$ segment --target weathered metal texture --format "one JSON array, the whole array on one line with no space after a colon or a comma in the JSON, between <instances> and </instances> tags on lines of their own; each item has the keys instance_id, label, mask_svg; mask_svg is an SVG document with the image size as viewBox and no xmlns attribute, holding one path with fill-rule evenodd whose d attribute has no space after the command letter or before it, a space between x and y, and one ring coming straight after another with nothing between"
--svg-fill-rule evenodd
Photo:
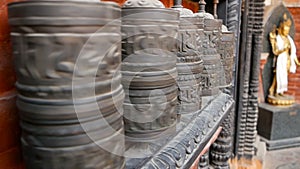
<instances>
[{"instance_id":1,"label":"weathered metal texture","mask_svg":"<svg viewBox=\"0 0 300 169\"><path fill-rule=\"evenodd\" d=\"M220 40L217 44L218 53L220 54L221 58L221 62L222 68L221 72L222 77L218 80L220 80L220 88L223 88L230 87L234 84L232 84L233 80L233 76L235 55L235 45L234 47L235 41L233 32L222 31L221 39Z\"/></svg>"},{"instance_id":2,"label":"weathered metal texture","mask_svg":"<svg viewBox=\"0 0 300 169\"><path fill-rule=\"evenodd\" d=\"M17 104L21 118L22 138L21 138L26 167L33 169L41 168L50 169L67 168L82 169L95 168L99 169L106 168L124 168L124 158L120 156L124 154L124 145L122 113L122 104L124 97L124 92L121 85L121 75L119 70L121 61L121 56L120 9L117 4L113 3L68 1L26 1L9 5L9 20L12 30L13 51L16 64L18 97Z\"/></svg>"},{"instance_id":3,"label":"weathered metal texture","mask_svg":"<svg viewBox=\"0 0 300 169\"><path fill-rule=\"evenodd\" d=\"M226 94L220 93L206 106L203 109L193 116L191 121L180 131L165 145L149 159L146 163L142 164L137 164L136 168L148 169L149 168L157 169L166 168L177 168L186 169L190 168L203 149L209 141L220 125L224 119L233 108L233 102L232 97Z\"/></svg>"},{"instance_id":4,"label":"weathered metal texture","mask_svg":"<svg viewBox=\"0 0 300 169\"><path fill-rule=\"evenodd\" d=\"M237 154L239 158L242 157L252 159L254 152L254 143L256 135L256 130L258 110L257 96L258 88L259 64L261 50L262 36L262 29L264 9L264 0L249 0L244 3L249 8L245 8L244 14L244 25L247 25L243 29L241 55L242 65L241 63L239 68L240 74L240 81L238 109L238 123L237 130L239 134L237 136Z\"/></svg>"},{"instance_id":5,"label":"weathered metal texture","mask_svg":"<svg viewBox=\"0 0 300 169\"><path fill-rule=\"evenodd\" d=\"M122 65L121 69L122 75L122 83L126 92L126 96L124 104L124 111L125 133L128 137L127 141L135 141L139 142L143 140L150 141L154 139L158 139L160 134L173 128L174 132L177 119L177 87L176 83L177 75L176 64L177 42L179 18L179 12L171 9L157 8L151 6L152 3L145 3L145 7L136 6L123 7L122 12ZM129 1L124 4L131 4Z\"/></svg>"},{"instance_id":6,"label":"weathered metal texture","mask_svg":"<svg viewBox=\"0 0 300 169\"><path fill-rule=\"evenodd\" d=\"M177 82L179 91L178 96L179 105L178 112L180 114L193 113L198 111L201 107L201 97L202 93L201 84L201 78L203 70L203 62L202 58L201 53L197 51L197 40L196 36L197 32L197 26L194 24L197 20L197 18L191 16L189 17L180 17L179 34L179 51L177 55L177 62L176 66L177 66L178 75Z\"/></svg>"},{"instance_id":7,"label":"weathered metal texture","mask_svg":"<svg viewBox=\"0 0 300 169\"><path fill-rule=\"evenodd\" d=\"M241 16L241 10L242 2L239 0L228 0L228 4L226 9L227 13L226 18L226 25L229 31L230 31L234 32L235 38L235 54L237 57L239 53L240 41L240 34ZM235 62L236 64L238 63L238 59L236 58Z\"/></svg>"},{"instance_id":8,"label":"weathered metal texture","mask_svg":"<svg viewBox=\"0 0 300 169\"><path fill-rule=\"evenodd\" d=\"M197 168L202 169L209 169L209 151L208 151L200 157L199 162L199 167Z\"/></svg>"},{"instance_id":9,"label":"weathered metal texture","mask_svg":"<svg viewBox=\"0 0 300 169\"><path fill-rule=\"evenodd\" d=\"M202 85L203 89L202 92L203 96L210 96L218 94L220 83L220 79L225 78L223 69L222 71L220 54L218 53L217 48L219 42L221 39L222 20L214 19L214 16L206 12L205 13L205 8L206 2L203 0L199 0L199 12L194 14L195 17L202 18L204 23L199 25L198 38L197 40L200 46L199 45L198 51L201 51L203 56L204 68L202 79L203 81Z\"/></svg>"},{"instance_id":10,"label":"weathered metal texture","mask_svg":"<svg viewBox=\"0 0 300 169\"><path fill-rule=\"evenodd\" d=\"M204 34L205 38L202 42L203 57L204 67L203 76L205 80L202 91L203 96L209 96L214 95L218 92L220 84L220 80L224 77L221 64L221 60L220 55L217 51L217 50L216 46L220 39L221 33L221 24L222 26L221 20L218 20L206 18L204 20Z\"/></svg>"}]
</instances>

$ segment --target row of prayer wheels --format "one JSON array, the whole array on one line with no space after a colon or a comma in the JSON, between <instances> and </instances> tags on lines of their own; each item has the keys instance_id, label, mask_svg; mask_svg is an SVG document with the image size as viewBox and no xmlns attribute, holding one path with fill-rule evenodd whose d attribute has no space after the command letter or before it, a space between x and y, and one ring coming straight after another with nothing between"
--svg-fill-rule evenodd
<instances>
[{"instance_id":1,"label":"row of prayer wheels","mask_svg":"<svg viewBox=\"0 0 300 169\"><path fill-rule=\"evenodd\" d=\"M222 34L222 23L205 12L195 14L185 9L166 9L160 1L129 0L125 2L122 9L116 4L112 2L82 1L28 0L28 1L12 3L8 6L9 12L9 22L11 26L11 35L17 80L16 86L18 91L17 103L22 133L21 140L26 167L32 169L53 169L68 168L88 169L92 168L103 169L125 168L125 158L129 143L133 145L142 142L154 142L159 139L164 139L176 133L176 126L181 117L197 113L202 107L202 97L216 95L220 88L231 86L233 61L233 46L234 40L233 33L229 32Z\"/></svg>"}]
</instances>

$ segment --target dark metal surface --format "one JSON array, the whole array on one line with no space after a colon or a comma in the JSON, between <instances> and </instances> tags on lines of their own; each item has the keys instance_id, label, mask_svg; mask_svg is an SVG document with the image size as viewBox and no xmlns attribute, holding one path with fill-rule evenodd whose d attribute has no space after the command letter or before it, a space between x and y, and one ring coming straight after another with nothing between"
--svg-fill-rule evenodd
<instances>
[{"instance_id":1,"label":"dark metal surface","mask_svg":"<svg viewBox=\"0 0 300 169\"><path fill-rule=\"evenodd\" d=\"M177 83L179 92L178 95L179 106L178 110L178 114L193 113L197 111L201 108L201 102L202 88L201 79L203 71L203 62L202 58L201 53L197 51L197 40L196 36L197 32L197 26L193 24L197 21L197 18L190 16L191 17L184 16L186 17L181 17L180 21L179 30L179 51L177 55L177 65L176 63L178 74Z\"/></svg>"},{"instance_id":2,"label":"dark metal surface","mask_svg":"<svg viewBox=\"0 0 300 169\"><path fill-rule=\"evenodd\" d=\"M179 18L179 12L174 10L160 8L148 7L146 2L147 7L133 6L127 7L126 4L122 11L122 31L123 35L122 40L122 83L126 93L126 98L124 104L124 112L125 132L128 142L139 142L143 140L150 142L162 136L160 134L172 128L175 130L175 126L177 119L177 97L176 82L177 76L176 63L177 41Z\"/></svg>"},{"instance_id":3,"label":"dark metal surface","mask_svg":"<svg viewBox=\"0 0 300 169\"><path fill-rule=\"evenodd\" d=\"M204 82L202 82L202 95L205 96L211 96L217 94L220 84L220 79L225 77L224 74L225 72L220 69L222 69L221 64L221 59L216 47L218 42L219 42L221 34L221 21L219 20L212 19L208 18L204 18L204 28L201 34L201 30L199 30L200 35L197 36L205 36L201 38L205 38L200 42L201 44L201 48L197 48L199 49L199 51L203 52L203 59L204 69L202 75Z\"/></svg>"},{"instance_id":4,"label":"dark metal surface","mask_svg":"<svg viewBox=\"0 0 300 169\"><path fill-rule=\"evenodd\" d=\"M26 167L32 169L56 169L63 168L82 169L95 168L99 169L108 168L112 169L119 168L124 168L125 164L123 155L124 151L124 144L122 114L123 110L122 105L124 98L124 92L121 85L121 78L119 69L121 61L120 7L114 3L63 1L59 2L51 1L25 1L9 5L9 19L12 29L12 37L13 49L18 80L17 87L19 93L17 103L21 119L22 136L21 138Z\"/></svg>"},{"instance_id":5,"label":"dark metal surface","mask_svg":"<svg viewBox=\"0 0 300 169\"><path fill-rule=\"evenodd\" d=\"M235 54L234 56L235 50L234 45L235 41L233 32L223 31L222 32L221 38L217 45L218 53L220 53L221 59L221 63L222 67L221 72L225 72L220 75L224 75L226 76L221 76L219 80L220 80L220 88L231 87L233 82L234 63L235 59Z\"/></svg>"}]
</instances>

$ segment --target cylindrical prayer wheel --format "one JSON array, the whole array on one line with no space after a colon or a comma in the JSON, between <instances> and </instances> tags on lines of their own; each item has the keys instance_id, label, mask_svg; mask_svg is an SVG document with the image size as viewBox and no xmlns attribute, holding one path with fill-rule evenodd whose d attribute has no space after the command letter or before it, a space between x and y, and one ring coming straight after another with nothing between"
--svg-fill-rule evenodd
<instances>
[{"instance_id":1,"label":"cylindrical prayer wheel","mask_svg":"<svg viewBox=\"0 0 300 169\"><path fill-rule=\"evenodd\" d=\"M222 79L223 81L220 85L221 88L229 87L232 85L233 77L234 58L235 58L234 52L235 48L234 41L235 40L234 33L226 30L225 29L222 33L221 39L218 44L218 52L220 53L222 66L223 70L225 74L225 80L224 78Z\"/></svg>"},{"instance_id":2,"label":"cylindrical prayer wheel","mask_svg":"<svg viewBox=\"0 0 300 169\"><path fill-rule=\"evenodd\" d=\"M32 169L52 169L69 168L76 169L105 168L109 169L124 168L124 142L123 109L124 91L121 84L120 64L121 60L121 35L120 30L121 22L120 18L121 12L117 4L111 2L57 1L28 1L9 4L9 20L12 30L12 38L14 55L16 64L18 97L17 103L21 120L23 154L25 159L26 167Z\"/></svg>"},{"instance_id":3,"label":"cylindrical prayer wheel","mask_svg":"<svg viewBox=\"0 0 300 169\"><path fill-rule=\"evenodd\" d=\"M178 94L178 99L179 103L178 114L188 114L196 112L201 109L201 96L202 92L201 85L201 79L203 68L203 62L201 54L197 49L197 40L196 36L197 32L197 25L194 23L198 20L193 16L191 11L191 15L187 15L187 9L181 9L181 14L179 28L179 51L177 55L177 62L176 67L177 65L178 76L177 80L179 93Z\"/></svg>"},{"instance_id":4,"label":"cylindrical prayer wheel","mask_svg":"<svg viewBox=\"0 0 300 169\"><path fill-rule=\"evenodd\" d=\"M177 77L176 62L177 40L179 16L178 12L170 9L165 9L159 1L144 2L140 1L127 1L122 9L122 65L121 69L122 75L122 83L126 94L124 104L124 111L125 133L130 141L135 140L138 142L142 140L152 141L160 137L162 133L175 131L175 127L177 116L176 110L177 106L177 90L176 81Z\"/></svg>"},{"instance_id":5,"label":"cylindrical prayer wheel","mask_svg":"<svg viewBox=\"0 0 300 169\"><path fill-rule=\"evenodd\" d=\"M199 20L195 23L198 27L197 36L197 41L199 46L198 51L202 53L203 64L204 66L202 75L201 80L202 78L202 96L212 96L217 94L219 90L220 83L220 79L225 77L221 75L222 71L220 55L217 51L216 44L220 38L221 34L221 26L222 24L220 20L213 19L213 15L203 12L195 13L195 17Z\"/></svg>"}]
</instances>

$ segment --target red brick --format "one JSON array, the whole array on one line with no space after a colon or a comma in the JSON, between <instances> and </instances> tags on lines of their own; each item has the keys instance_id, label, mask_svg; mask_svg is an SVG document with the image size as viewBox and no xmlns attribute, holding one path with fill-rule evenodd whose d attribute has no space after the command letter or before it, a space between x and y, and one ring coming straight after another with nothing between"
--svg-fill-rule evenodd
<instances>
[{"instance_id":1,"label":"red brick","mask_svg":"<svg viewBox=\"0 0 300 169\"><path fill-rule=\"evenodd\" d=\"M7 6L5 5L11 2L19 0L0 0L0 63L0 124L0 169L19 169L22 164L20 149L20 138L19 121L15 103L15 93L14 84L16 80L15 75L13 63L12 51L10 41L10 32L8 23L7 12Z\"/></svg>"}]
</instances>

